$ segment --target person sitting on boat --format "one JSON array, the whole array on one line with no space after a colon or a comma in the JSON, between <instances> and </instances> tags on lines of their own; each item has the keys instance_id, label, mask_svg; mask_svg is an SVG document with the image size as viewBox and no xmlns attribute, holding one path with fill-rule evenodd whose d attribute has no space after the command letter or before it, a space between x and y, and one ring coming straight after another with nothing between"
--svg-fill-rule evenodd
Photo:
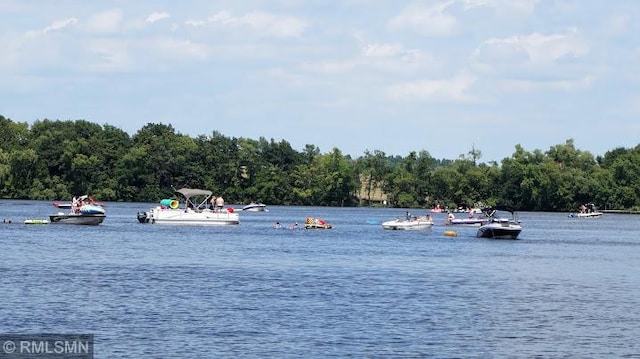
<instances>
[{"instance_id":1,"label":"person sitting on boat","mask_svg":"<svg viewBox=\"0 0 640 359\"><path fill-rule=\"evenodd\" d=\"M75 213L79 213L80 208L82 205L82 201L74 196L72 200L72 212Z\"/></svg>"}]
</instances>

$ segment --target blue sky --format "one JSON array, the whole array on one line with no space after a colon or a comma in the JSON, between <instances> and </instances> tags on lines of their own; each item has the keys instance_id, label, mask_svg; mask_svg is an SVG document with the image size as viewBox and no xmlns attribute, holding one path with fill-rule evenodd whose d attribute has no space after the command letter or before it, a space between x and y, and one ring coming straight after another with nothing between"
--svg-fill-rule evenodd
<instances>
[{"instance_id":1,"label":"blue sky","mask_svg":"<svg viewBox=\"0 0 640 359\"><path fill-rule=\"evenodd\" d=\"M3 0L0 4L0 114L15 121L31 123L40 119L84 120L113 125L133 134L149 122L171 124L181 133L196 136L219 132L226 136L286 140L298 151L313 143L325 154L335 147L357 158L369 149L402 156L424 149L437 158L455 159L475 147L483 153L481 161L500 160L513 154L516 145L544 151L571 138L579 149L599 155L618 147L636 147L640 142L640 2L633 0L600 1L576 0L466 0L431 1L363 0L325 1L265 0L221 1L201 0L73 1L67 0L45 1Z\"/></svg>"}]
</instances>

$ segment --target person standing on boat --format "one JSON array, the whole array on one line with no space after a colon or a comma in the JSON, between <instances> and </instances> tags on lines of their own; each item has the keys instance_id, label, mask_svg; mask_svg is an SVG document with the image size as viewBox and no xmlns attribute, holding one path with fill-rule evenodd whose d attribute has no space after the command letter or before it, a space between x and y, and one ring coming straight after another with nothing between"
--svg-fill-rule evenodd
<instances>
[{"instance_id":1,"label":"person standing on boat","mask_svg":"<svg viewBox=\"0 0 640 359\"><path fill-rule=\"evenodd\" d=\"M216 197L214 196L212 196L210 200L210 202L209 209L213 211L215 211L216 207Z\"/></svg>"},{"instance_id":2,"label":"person standing on boat","mask_svg":"<svg viewBox=\"0 0 640 359\"><path fill-rule=\"evenodd\" d=\"M217 211L222 211L222 210L224 206L224 200L222 196L218 196L215 202L216 203Z\"/></svg>"}]
</instances>

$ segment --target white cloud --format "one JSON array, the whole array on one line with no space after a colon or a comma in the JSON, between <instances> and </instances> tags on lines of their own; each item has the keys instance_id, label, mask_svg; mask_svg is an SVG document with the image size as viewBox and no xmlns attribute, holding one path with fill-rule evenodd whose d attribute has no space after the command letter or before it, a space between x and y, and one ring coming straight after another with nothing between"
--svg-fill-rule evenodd
<instances>
[{"instance_id":1,"label":"white cloud","mask_svg":"<svg viewBox=\"0 0 640 359\"><path fill-rule=\"evenodd\" d=\"M144 46L157 56L156 60L165 59L172 59L176 60L187 59L195 59L202 60L208 58L210 52L209 48L206 44L166 37L160 37L147 42ZM159 61L153 61L158 65Z\"/></svg>"},{"instance_id":2,"label":"white cloud","mask_svg":"<svg viewBox=\"0 0 640 359\"><path fill-rule=\"evenodd\" d=\"M170 18L170 14L166 12L153 12L147 17L145 21L148 23L154 23L161 20L165 19Z\"/></svg>"},{"instance_id":3,"label":"white cloud","mask_svg":"<svg viewBox=\"0 0 640 359\"><path fill-rule=\"evenodd\" d=\"M86 28L89 32L101 34L110 34L119 31L123 20L123 15L121 9L114 9L106 11L93 15L87 21Z\"/></svg>"},{"instance_id":4,"label":"white cloud","mask_svg":"<svg viewBox=\"0 0 640 359\"><path fill-rule=\"evenodd\" d=\"M187 20L184 24L195 27L210 25L220 25L228 27L236 27L250 29L255 33L265 35L277 37L297 37L301 35L309 25L306 20L290 16L277 15L265 12L259 11L250 12L237 17L226 11L221 11L211 16L205 20Z\"/></svg>"},{"instance_id":5,"label":"white cloud","mask_svg":"<svg viewBox=\"0 0 640 359\"><path fill-rule=\"evenodd\" d=\"M494 8L498 12L511 12L528 13L532 13L539 0L460 0L464 5L464 9L472 9L478 7L483 7Z\"/></svg>"},{"instance_id":6,"label":"white cloud","mask_svg":"<svg viewBox=\"0 0 640 359\"><path fill-rule=\"evenodd\" d=\"M407 30L415 32L421 35L432 36L442 36L452 34L456 29L458 25L457 19L446 12L447 8L454 4L453 0L449 1L443 2L430 6L411 6L404 9L397 15L389 20L388 25L392 30Z\"/></svg>"},{"instance_id":7,"label":"white cloud","mask_svg":"<svg viewBox=\"0 0 640 359\"><path fill-rule=\"evenodd\" d=\"M87 51L90 58L84 66L87 70L92 71L102 72L123 71L128 69L132 64L132 60L129 55L127 45L121 41L106 39L97 39L87 45Z\"/></svg>"},{"instance_id":8,"label":"white cloud","mask_svg":"<svg viewBox=\"0 0 640 359\"><path fill-rule=\"evenodd\" d=\"M594 83L596 79L595 76L587 75L581 78L565 80L534 81L520 80L504 80L499 83L500 87L506 92L518 91L519 92L529 92L555 90L566 91L582 90L590 88Z\"/></svg>"},{"instance_id":9,"label":"white cloud","mask_svg":"<svg viewBox=\"0 0 640 359\"><path fill-rule=\"evenodd\" d=\"M475 60L481 63L490 64L494 62L499 63L504 63L506 62L514 64L522 63L539 64L546 64L551 63L566 57L578 57L586 55L589 51L589 46L578 35L577 31L573 31L563 34L544 35L539 33L535 33L523 36L513 36L505 38L492 38L482 43L476 50L474 54Z\"/></svg>"},{"instance_id":10,"label":"white cloud","mask_svg":"<svg viewBox=\"0 0 640 359\"><path fill-rule=\"evenodd\" d=\"M48 34L49 33L61 31L65 29L75 25L78 23L78 19L74 17L61 20L57 20L51 23L51 24L40 30L34 30L26 32L26 36L31 37Z\"/></svg>"},{"instance_id":11,"label":"white cloud","mask_svg":"<svg viewBox=\"0 0 640 359\"><path fill-rule=\"evenodd\" d=\"M43 33L46 33L61 30L67 27L74 25L78 23L78 19L73 17L68 19L63 20L55 21L49 26L47 26L44 30L43 28Z\"/></svg>"},{"instance_id":12,"label":"white cloud","mask_svg":"<svg viewBox=\"0 0 640 359\"><path fill-rule=\"evenodd\" d=\"M468 92L477 79L473 76L465 71L451 78L436 80L424 80L409 82L393 85L389 89L389 95L391 99L398 100L420 100L441 101L468 102L474 100L468 93Z\"/></svg>"},{"instance_id":13,"label":"white cloud","mask_svg":"<svg viewBox=\"0 0 640 359\"><path fill-rule=\"evenodd\" d=\"M395 56L403 52L403 46L396 44L367 44L363 50L364 56L371 57L382 57Z\"/></svg>"}]
</instances>

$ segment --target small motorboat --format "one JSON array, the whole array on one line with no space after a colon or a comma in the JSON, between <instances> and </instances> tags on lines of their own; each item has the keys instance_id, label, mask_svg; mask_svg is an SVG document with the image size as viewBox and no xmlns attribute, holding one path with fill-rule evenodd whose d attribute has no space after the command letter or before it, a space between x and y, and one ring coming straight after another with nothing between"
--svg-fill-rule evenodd
<instances>
[{"instance_id":1,"label":"small motorboat","mask_svg":"<svg viewBox=\"0 0 640 359\"><path fill-rule=\"evenodd\" d=\"M98 225L102 223L107 216L103 213L90 214L76 213L64 213L60 212L54 215L49 215L50 223L70 224L81 225Z\"/></svg>"},{"instance_id":2,"label":"small motorboat","mask_svg":"<svg viewBox=\"0 0 640 359\"><path fill-rule=\"evenodd\" d=\"M483 212L489 220L489 221L478 228L477 237L483 238L506 239L517 239L522 230L522 227L514 209L508 206L497 206L483 209Z\"/></svg>"},{"instance_id":3,"label":"small motorboat","mask_svg":"<svg viewBox=\"0 0 640 359\"><path fill-rule=\"evenodd\" d=\"M253 203L253 202L249 204L243 207L242 206L242 211L247 211L258 212L263 211L267 212L268 210L266 207L266 205L262 203Z\"/></svg>"},{"instance_id":4,"label":"small motorboat","mask_svg":"<svg viewBox=\"0 0 640 359\"><path fill-rule=\"evenodd\" d=\"M331 229L332 225L328 223L321 219L312 217L307 217L304 226L305 229Z\"/></svg>"},{"instance_id":5,"label":"small motorboat","mask_svg":"<svg viewBox=\"0 0 640 359\"><path fill-rule=\"evenodd\" d=\"M70 212L67 213L61 212L49 216L49 222L53 223L83 225L98 225L102 223L106 217L104 208L87 195L86 195L73 199L71 203ZM66 205L59 204L55 207L62 208L66 208Z\"/></svg>"},{"instance_id":6,"label":"small motorboat","mask_svg":"<svg viewBox=\"0 0 640 359\"><path fill-rule=\"evenodd\" d=\"M456 218L453 213L449 213L445 221L445 225L469 226L480 226L489 222L489 218L483 216L479 216L477 217L473 214L471 212L467 218Z\"/></svg>"},{"instance_id":7,"label":"small motorboat","mask_svg":"<svg viewBox=\"0 0 640 359\"><path fill-rule=\"evenodd\" d=\"M603 213L597 210L597 209L594 204L590 203L589 204L581 205L578 213L572 213L568 216L571 218L597 218L603 215Z\"/></svg>"},{"instance_id":8,"label":"small motorboat","mask_svg":"<svg viewBox=\"0 0 640 359\"><path fill-rule=\"evenodd\" d=\"M383 229L388 230L426 230L431 228L434 224L433 219L429 216L417 216L419 217L399 218L389 221L382 222Z\"/></svg>"}]
</instances>

